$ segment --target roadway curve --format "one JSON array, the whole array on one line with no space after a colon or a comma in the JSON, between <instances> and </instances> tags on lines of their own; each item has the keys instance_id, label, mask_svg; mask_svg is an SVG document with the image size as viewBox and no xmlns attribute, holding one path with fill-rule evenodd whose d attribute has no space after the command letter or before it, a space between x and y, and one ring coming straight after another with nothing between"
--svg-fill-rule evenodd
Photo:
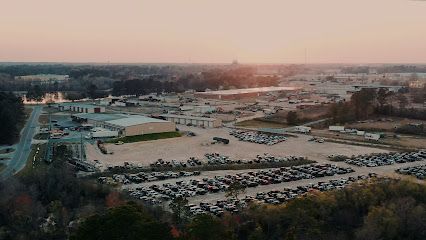
<instances>
[{"instance_id":1,"label":"roadway curve","mask_svg":"<svg viewBox=\"0 0 426 240\"><path fill-rule=\"evenodd\" d=\"M43 106L35 106L24 128L21 132L20 142L16 146L14 154L12 158L4 170L0 174L0 180L3 180L13 175L18 172L24 168L27 162L31 149L32 140L34 136L36 129L38 125L38 120Z\"/></svg>"}]
</instances>

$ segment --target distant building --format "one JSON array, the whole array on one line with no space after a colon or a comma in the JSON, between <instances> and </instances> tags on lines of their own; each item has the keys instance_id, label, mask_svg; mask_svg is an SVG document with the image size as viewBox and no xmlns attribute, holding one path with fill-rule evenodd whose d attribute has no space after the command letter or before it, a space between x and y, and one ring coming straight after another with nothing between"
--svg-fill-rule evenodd
<instances>
[{"instance_id":1,"label":"distant building","mask_svg":"<svg viewBox=\"0 0 426 240\"><path fill-rule=\"evenodd\" d=\"M59 111L68 111L82 113L101 113L105 112L105 107L88 104L78 103L60 103L62 104L58 104L57 107Z\"/></svg>"},{"instance_id":2,"label":"distant building","mask_svg":"<svg viewBox=\"0 0 426 240\"><path fill-rule=\"evenodd\" d=\"M216 111L216 107L215 107L208 105L203 105L199 106L195 106L194 108L195 112L200 113L211 113Z\"/></svg>"},{"instance_id":3,"label":"distant building","mask_svg":"<svg viewBox=\"0 0 426 240\"><path fill-rule=\"evenodd\" d=\"M400 86L393 86L375 85L353 85L354 91L359 91L363 89L385 89L391 92L397 92L404 87Z\"/></svg>"},{"instance_id":4,"label":"distant building","mask_svg":"<svg viewBox=\"0 0 426 240\"><path fill-rule=\"evenodd\" d=\"M423 88L426 84L426 82L424 81L416 80L418 81L413 81L409 83L409 87L412 88Z\"/></svg>"},{"instance_id":5,"label":"distant building","mask_svg":"<svg viewBox=\"0 0 426 240\"><path fill-rule=\"evenodd\" d=\"M177 124L188 125L203 127L210 128L214 128L221 127L222 125L222 121L221 119L211 118L200 117L184 115L166 114L160 115L160 117L162 117L168 120Z\"/></svg>"},{"instance_id":6,"label":"distant building","mask_svg":"<svg viewBox=\"0 0 426 240\"><path fill-rule=\"evenodd\" d=\"M32 83L33 84L41 84L39 85L48 84L52 84L56 82L59 83L61 83L65 82L69 80L69 75L46 74L39 74L37 75L31 75L19 76L15 76L15 80L27 81Z\"/></svg>"},{"instance_id":7,"label":"distant building","mask_svg":"<svg viewBox=\"0 0 426 240\"><path fill-rule=\"evenodd\" d=\"M303 133L307 134L305 133L310 133L311 131L311 127L303 126L296 126L295 129L297 132Z\"/></svg>"},{"instance_id":8,"label":"distant building","mask_svg":"<svg viewBox=\"0 0 426 240\"><path fill-rule=\"evenodd\" d=\"M208 99L234 100L239 99L249 98L253 98L270 93L274 93L289 92L298 90L300 88L292 87L262 87L260 88L235 89L229 90L210 91L202 92L198 92L194 94L196 97Z\"/></svg>"}]
</instances>

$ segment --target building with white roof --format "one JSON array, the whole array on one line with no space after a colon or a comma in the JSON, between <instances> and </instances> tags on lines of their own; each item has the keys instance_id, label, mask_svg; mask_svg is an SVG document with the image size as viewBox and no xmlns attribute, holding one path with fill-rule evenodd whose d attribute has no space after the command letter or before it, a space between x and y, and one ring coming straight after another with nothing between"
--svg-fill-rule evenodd
<instances>
[{"instance_id":1,"label":"building with white roof","mask_svg":"<svg viewBox=\"0 0 426 240\"><path fill-rule=\"evenodd\" d=\"M202 92L198 92L194 94L196 97L210 99L232 100L239 99L248 98L252 98L256 97L270 93L275 93L290 92L295 91L301 89L296 87L261 87L257 88L235 89L228 90L210 91Z\"/></svg>"},{"instance_id":2,"label":"building with white roof","mask_svg":"<svg viewBox=\"0 0 426 240\"><path fill-rule=\"evenodd\" d=\"M83 113L100 113L105 112L105 107L103 106L98 106L90 104L78 103L61 103L57 105L58 110L61 111L67 111Z\"/></svg>"},{"instance_id":3,"label":"building with white roof","mask_svg":"<svg viewBox=\"0 0 426 240\"><path fill-rule=\"evenodd\" d=\"M221 127L222 123L221 119L211 118L199 117L195 116L183 115L167 114L159 115L169 121L177 124L188 125L196 126L210 128L214 128Z\"/></svg>"},{"instance_id":4,"label":"building with white roof","mask_svg":"<svg viewBox=\"0 0 426 240\"><path fill-rule=\"evenodd\" d=\"M95 127L100 127L114 131L118 131L120 136L132 136L148 134L157 133L168 132L172 132L176 131L175 123L172 122L140 115L114 114L102 114L100 113L86 114L76 114L72 116L74 120L85 123L91 124Z\"/></svg>"}]
</instances>

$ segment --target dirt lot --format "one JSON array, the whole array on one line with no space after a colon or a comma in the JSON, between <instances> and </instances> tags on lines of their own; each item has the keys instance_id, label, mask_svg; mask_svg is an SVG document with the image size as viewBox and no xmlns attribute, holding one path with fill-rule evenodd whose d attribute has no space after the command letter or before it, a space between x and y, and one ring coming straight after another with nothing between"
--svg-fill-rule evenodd
<instances>
[{"instance_id":1,"label":"dirt lot","mask_svg":"<svg viewBox=\"0 0 426 240\"><path fill-rule=\"evenodd\" d=\"M348 124L344 127L349 128L353 128L361 130L379 131L392 132L397 128L404 125L421 123L426 124L426 121L410 119L402 118L379 118L377 119L369 120L357 123Z\"/></svg>"},{"instance_id":2,"label":"dirt lot","mask_svg":"<svg viewBox=\"0 0 426 240\"><path fill-rule=\"evenodd\" d=\"M394 138L389 136L374 143L384 144L392 146L399 146L409 148L425 148L426 144L426 137L417 136L403 135L398 134L399 138ZM348 140L352 141L365 142L370 142L363 137L364 136L359 136L348 134L331 132L327 130L313 130L312 133L314 135L329 138Z\"/></svg>"},{"instance_id":3,"label":"dirt lot","mask_svg":"<svg viewBox=\"0 0 426 240\"><path fill-rule=\"evenodd\" d=\"M328 111L328 106L326 105L318 105L310 107L309 107L305 109L300 109L294 110L292 111L296 111L299 119L302 119L306 121L313 121L318 120L325 117ZM271 120L279 122L286 123L286 118L289 111L290 110L280 110L275 114L269 117L269 120Z\"/></svg>"},{"instance_id":4,"label":"dirt lot","mask_svg":"<svg viewBox=\"0 0 426 240\"><path fill-rule=\"evenodd\" d=\"M318 143L308 142L309 136L301 135L297 138L293 137L284 142L271 146L260 144L239 141L228 134L229 130L225 128L211 129L204 129L179 125L177 126L182 130L187 130L195 132L198 135L194 137L183 137L176 139L167 139L134 143L130 143L122 145L106 144L107 150L114 153L110 155L102 155L95 146L91 145L86 146L88 160L99 160L104 166L121 165L126 162L143 165L149 164L160 158L167 160L186 160L190 157L197 157L202 158L205 153L210 153L215 152L235 158L244 159L249 159L253 158L258 154L262 154L267 153L278 156L296 155L297 156L305 156L313 160L325 160L329 154L333 154L356 155L377 152L386 152L386 150L359 146L348 145L333 143ZM210 144L214 136L231 139L230 145L214 144Z\"/></svg>"},{"instance_id":5,"label":"dirt lot","mask_svg":"<svg viewBox=\"0 0 426 240\"><path fill-rule=\"evenodd\" d=\"M288 127L288 125L283 123L279 123L264 121L257 119L251 119L253 120L248 120L236 123L235 126L253 128L283 128Z\"/></svg>"}]
</instances>

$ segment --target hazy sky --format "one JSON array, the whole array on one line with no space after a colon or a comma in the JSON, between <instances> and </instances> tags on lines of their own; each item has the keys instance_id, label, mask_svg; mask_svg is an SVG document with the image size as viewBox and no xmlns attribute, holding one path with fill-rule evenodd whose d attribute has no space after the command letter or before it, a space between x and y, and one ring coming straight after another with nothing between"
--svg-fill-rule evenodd
<instances>
[{"instance_id":1,"label":"hazy sky","mask_svg":"<svg viewBox=\"0 0 426 240\"><path fill-rule=\"evenodd\" d=\"M349 63L387 62L408 63L421 62L426 64L426 1L400 0L0 0L0 61L48 61L81 62L230 62L235 58L244 63L303 63L306 48L308 63L344 62Z\"/></svg>"}]
</instances>

